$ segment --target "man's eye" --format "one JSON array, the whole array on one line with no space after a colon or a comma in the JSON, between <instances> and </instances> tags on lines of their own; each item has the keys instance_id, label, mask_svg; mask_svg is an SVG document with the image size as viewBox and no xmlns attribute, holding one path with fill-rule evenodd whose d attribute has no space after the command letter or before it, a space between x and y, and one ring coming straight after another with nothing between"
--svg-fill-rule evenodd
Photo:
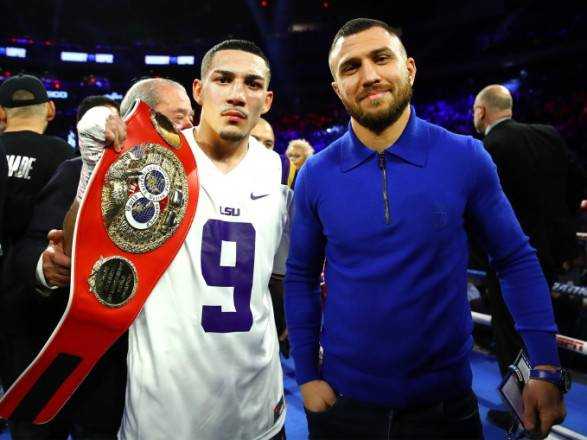
<instances>
[{"instance_id":1,"label":"man's eye","mask_svg":"<svg viewBox=\"0 0 587 440\"><path fill-rule=\"evenodd\" d=\"M349 73L357 69L357 65L353 65L355 64L351 65L347 65L342 68L342 73Z\"/></svg>"},{"instance_id":2,"label":"man's eye","mask_svg":"<svg viewBox=\"0 0 587 440\"><path fill-rule=\"evenodd\" d=\"M218 80L219 83L221 83L225 84L230 82L230 79L226 77L219 77Z\"/></svg>"}]
</instances>

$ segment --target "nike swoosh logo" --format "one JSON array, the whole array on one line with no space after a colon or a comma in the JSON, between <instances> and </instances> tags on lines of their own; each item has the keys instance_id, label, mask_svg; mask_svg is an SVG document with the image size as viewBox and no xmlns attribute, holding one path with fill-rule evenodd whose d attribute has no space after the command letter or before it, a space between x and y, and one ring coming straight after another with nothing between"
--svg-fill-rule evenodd
<instances>
[{"instance_id":1,"label":"nike swoosh logo","mask_svg":"<svg viewBox=\"0 0 587 440\"><path fill-rule=\"evenodd\" d=\"M251 193L250 196L251 200L255 200L263 198L269 195L270 194L263 194L257 195L253 193Z\"/></svg>"}]
</instances>

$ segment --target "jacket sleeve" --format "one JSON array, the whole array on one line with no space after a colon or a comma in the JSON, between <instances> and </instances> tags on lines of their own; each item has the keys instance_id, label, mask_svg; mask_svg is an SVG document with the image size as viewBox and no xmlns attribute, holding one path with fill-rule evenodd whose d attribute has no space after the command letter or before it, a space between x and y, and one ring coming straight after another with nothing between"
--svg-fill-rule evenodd
<instances>
[{"instance_id":1,"label":"jacket sleeve","mask_svg":"<svg viewBox=\"0 0 587 440\"><path fill-rule=\"evenodd\" d=\"M320 220L317 211L317 206L310 177L312 162L308 161L301 169L295 186L293 203L294 205L290 249L286 267L285 288L285 302L287 326L296 368L296 377L299 385L320 378L318 367L319 338L321 323L320 276L323 266L325 241Z\"/></svg>"},{"instance_id":2,"label":"jacket sleeve","mask_svg":"<svg viewBox=\"0 0 587 440\"><path fill-rule=\"evenodd\" d=\"M31 220L24 235L14 246L14 250L11 254L14 274L22 283L36 283L35 272L39 257L48 244L47 233L52 229L61 229L64 217L74 197L82 161L66 161L60 165L53 176L41 191L33 208Z\"/></svg>"}]
</instances>

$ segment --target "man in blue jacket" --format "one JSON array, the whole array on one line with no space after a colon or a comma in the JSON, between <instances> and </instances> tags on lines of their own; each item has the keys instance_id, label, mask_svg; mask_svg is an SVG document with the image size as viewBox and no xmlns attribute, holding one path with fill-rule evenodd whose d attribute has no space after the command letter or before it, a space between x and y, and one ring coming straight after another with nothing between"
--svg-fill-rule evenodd
<instances>
[{"instance_id":1,"label":"man in blue jacket","mask_svg":"<svg viewBox=\"0 0 587 440\"><path fill-rule=\"evenodd\" d=\"M501 189L495 166L481 143L472 138L454 134L418 118L409 104L417 67L390 26L376 20L358 19L345 23L334 38L329 57L334 89L351 116L348 132L304 165L295 186L293 230L286 274L286 315L298 380L304 400L311 438L479 438L483 437L476 398L471 390L472 376L469 362L472 322L466 294L467 240L464 225L466 217L487 249L502 284L503 294L526 346L533 366L532 378L524 390L524 426L544 437L552 425L564 419L564 373L560 368L554 335L556 331L547 286L535 255ZM323 310L320 303L319 280L325 257L329 292ZM320 344L324 350L322 365L318 362Z\"/></svg>"}]
</instances>

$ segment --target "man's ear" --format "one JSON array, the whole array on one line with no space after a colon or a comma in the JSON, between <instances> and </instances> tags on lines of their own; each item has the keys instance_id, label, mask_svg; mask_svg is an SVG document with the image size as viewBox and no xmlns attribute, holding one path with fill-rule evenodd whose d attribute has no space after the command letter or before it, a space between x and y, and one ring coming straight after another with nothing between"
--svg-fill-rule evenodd
<instances>
[{"instance_id":1,"label":"man's ear","mask_svg":"<svg viewBox=\"0 0 587 440\"><path fill-rule=\"evenodd\" d=\"M46 119L48 122L52 121L55 117L56 114L56 110L55 105L53 101L48 101L47 104L47 112Z\"/></svg>"},{"instance_id":2,"label":"man's ear","mask_svg":"<svg viewBox=\"0 0 587 440\"><path fill-rule=\"evenodd\" d=\"M415 79L417 71L417 66L416 68L415 60L411 57L409 57L406 62L410 84L413 86Z\"/></svg>"},{"instance_id":3,"label":"man's ear","mask_svg":"<svg viewBox=\"0 0 587 440\"><path fill-rule=\"evenodd\" d=\"M270 109L273 101L274 95L275 94L271 91L267 91L262 109L261 114L263 114L267 113Z\"/></svg>"},{"instance_id":4,"label":"man's ear","mask_svg":"<svg viewBox=\"0 0 587 440\"><path fill-rule=\"evenodd\" d=\"M342 101L342 97L341 96L339 87L336 81L332 81L334 82L331 82L331 86L334 91L341 101Z\"/></svg>"},{"instance_id":5,"label":"man's ear","mask_svg":"<svg viewBox=\"0 0 587 440\"><path fill-rule=\"evenodd\" d=\"M192 86L193 97L196 103L201 106L202 104L202 81L199 79L194 79Z\"/></svg>"}]
</instances>

